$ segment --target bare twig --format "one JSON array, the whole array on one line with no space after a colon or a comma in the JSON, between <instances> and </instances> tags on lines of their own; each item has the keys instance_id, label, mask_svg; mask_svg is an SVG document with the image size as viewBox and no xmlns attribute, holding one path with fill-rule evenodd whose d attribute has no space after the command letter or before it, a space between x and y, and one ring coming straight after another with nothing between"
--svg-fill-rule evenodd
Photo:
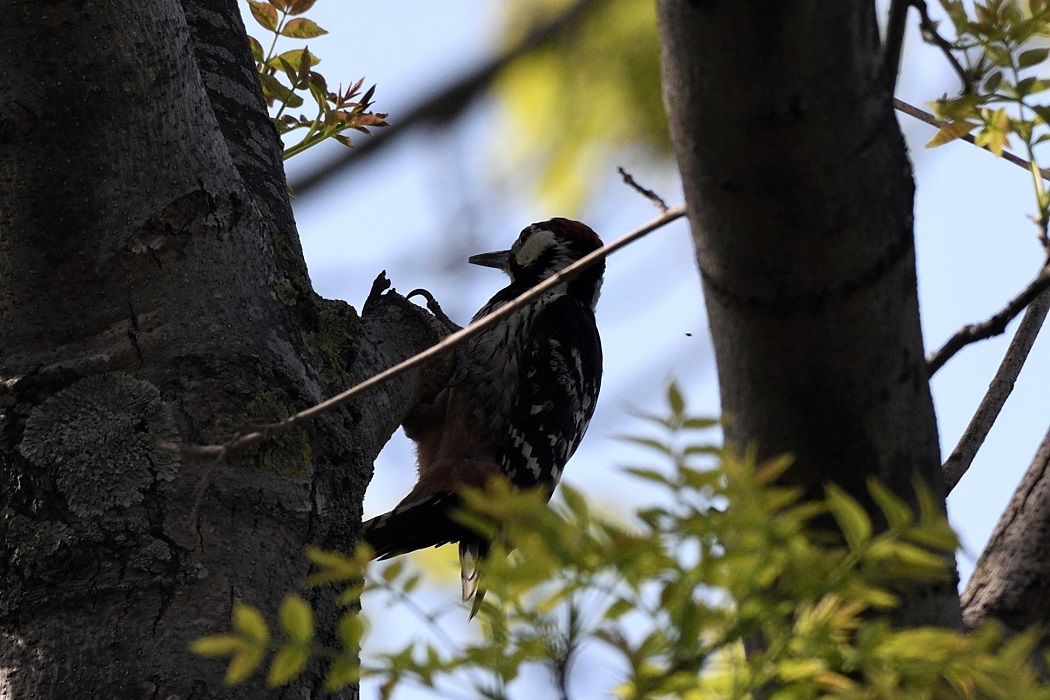
<instances>
[{"instance_id":1,"label":"bare twig","mask_svg":"<svg viewBox=\"0 0 1050 700\"><path fill-rule=\"evenodd\" d=\"M619 249L685 215L685 205L680 205L668 210L648 223L593 251L555 275L547 279L493 313L448 336L433 346L335 396L280 421L240 435L221 445L196 445L162 441L156 441L158 447L176 452L201 456L222 457L285 431L343 403L355 396L375 387L392 378L421 365L451 350L491 327L547 291L573 277Z\"/></svg>"},{"instance_id":2,"label":"bare twig","mask_svg":"<svg viewBox=\"0 0 1050 700\"><path fill-rule=\"evenodd\" d=\"M1050 288L1050 263L1047 263L1040 271L1033 281L1018 295L1009 301L1004 308L988 319L980 323L965 326L958 331L939 349L927 358L927 370L930 377L961 349L969 344L1003 333L1008 323L1022 311L1047 289Z\"/></svg>"},{"instance_id":3,"label":"bare twig","mask_svg":"<svg viewBox=\"0 0 1050 700\"><path fill-rule=\"evenodd\" d=\"M1013 388L1019 374L1050 309L1050 290L1045 290L1029 306L980 405L959 440L957 445L942 467L945 482L949 492L956 486L972 463Z\"/></svg>"},{"instance_id":4,"label":"bare twig","mask_svg":"<svg viewBox=\"0 0 1050 700\"><path fill-rule=\"evenodd\" d=\"M623 180L627 185L641 194L651 202L663 213L668 212L668 207L665 201L653 191L640 185L621 165L616 168Z\"/></svg>"},{"instance_id":5,"label":"bare twig","mask_svg":"<svg viewBox=\"0 0 1050 700\"><path fill-rule=\"evenodd\" d=\"M898 75L903 49L904 38L906 26L907 11L911 4L909 0L891 0L888 16L886 38L883 49L882 68L889 95L894 92Z\"/></svg>"},{"instance_id":6,"label":"bare twig","mask_svg":"<svg viewBox=\"0 0 1050 700\"><path fill-rule=\"evenodd\" d=\"M931 114L899 99L894 98L894 109L939 129L944 127L948 124L937 119ZM1007 161L1030 172L1033 168L1032 163L1008 151L1002 151L1002 158ZM976 146L975 138L969 133L958 138ZM1050 170L1044 169L1039 169L1040 174L1044 180L1050 182ZM981 147L984 151L987 148Z\"/></svg>"},{"instance_id":7,"label":"bare twig","mask_svg":"<svg viewBox=\"0 0 1050 700\"><path fill-rule=\"evenodd\" d=\"M920 28L926 39L941 50L962 82L963 86L963 93L969 93L973 91L972 75L959 63L953 52L955 47L951 43L938 34L936 22L931 20L925 0L909 0L909 4L915 7L920 13Z\"/></svg>"}]
</instances>

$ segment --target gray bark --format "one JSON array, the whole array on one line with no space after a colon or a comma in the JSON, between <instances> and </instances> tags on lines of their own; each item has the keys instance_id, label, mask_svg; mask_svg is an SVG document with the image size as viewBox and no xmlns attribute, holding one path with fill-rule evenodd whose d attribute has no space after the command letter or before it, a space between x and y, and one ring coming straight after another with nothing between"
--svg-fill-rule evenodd
<instances>
[{"instance_id":1,"label":"gray bark","mask_svg":"<svg viewBox=\"0 0 1050 700\"><path fill-rule=\"evenodd\" d=\"M1047 612L1050 608L1050 591L1046 583L1050 578L1050 450L1050 431L1048 431L991 536L962 597L965 621L971 626L994 620L998 621L1011 631L1018 633L1036 626L1046 630Z\"/></svg>"},{"instance_id":2,"label":"gray bark","mask_svg":"<svg viewBox=\"0 0 1050 700\"><path fill-rule=\"evenodd\" d=\"M881 47L872 3L858 0L770 2L733 2L721 0L661 0L658 4L665 92L676 158L681 172L715 350L728 443L756 447L761 458L788 453L796 459L786 478L817 495L825 482L834 482L867 502L866 479L877 477L907 497L917 476L943 501L937 431L925 368L917 299L913 238L911 170L892 110L890 89L883 79ZM951 586L913 589L905 598L900 618L910 624L959 625L959 598Z\"/></svg>"},{"instance_id":3,"label":"gray bark","mask_svg":"<svg viewBox=\"0 0 1050 700\"><path fill-rule=\"evenodd\" d=\"M90 697L259 697L257 682L232 690L222 687L222 664L191 657L186 644L201 635L227 629L234 598L272 609L303 578L305 544L351 548L359 532L361 499L376 454L410 406L440 380L436 371L410 373L306 426L217 465L156 450L153 437L208 443L227 439L240 429L280 419L433 343L438 332L425 312L378 287L360 315L346 304L318 299L310 286L285 191L276 133L266 118L235 3L158 0L70 3L17 0L4 3L0 34L0 544L0 695L11 698ZM320 696L319 670L312 668L286 697Z\"/></svg>"}]
</instances>

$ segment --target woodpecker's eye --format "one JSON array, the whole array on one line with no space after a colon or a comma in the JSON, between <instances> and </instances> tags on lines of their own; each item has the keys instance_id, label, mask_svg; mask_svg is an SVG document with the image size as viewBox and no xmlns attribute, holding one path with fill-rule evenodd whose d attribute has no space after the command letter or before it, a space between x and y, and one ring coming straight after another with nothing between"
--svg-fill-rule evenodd
<instances>
[{"instance_id":1,"label":"woodpecker's eye","mask_svg":"<svg viewBox=\"0 0 1050 700\"><path fill-rule=\"evenodd\" d=\"M543 256L545 252L552 250L556 244L555 235L549 230L531 227L523 232L519 240L520 244L516 248L514 255L515 262L522 268L528 268Z\"/></svg>"}]
</instances>

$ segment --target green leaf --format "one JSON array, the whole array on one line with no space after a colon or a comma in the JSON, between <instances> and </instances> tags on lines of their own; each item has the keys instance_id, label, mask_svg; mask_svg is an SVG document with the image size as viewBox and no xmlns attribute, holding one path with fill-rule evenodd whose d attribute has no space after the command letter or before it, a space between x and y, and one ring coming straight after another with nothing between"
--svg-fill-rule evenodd
<instances>
[{"instance_id":1,"label":"green leaf","mask_svg":"<svg viewBox=\"0 0 1050 700\"><path fill-rule=\"evenodd\" d=\"M684 398L676 382L672 382L668 387L667 394L667 398L672 414L676 417L684 416L685 404Z\"/></svg>"},{"instance_id":2,"label":"green leaf","mask_svg":"<svg viewBox=\"0 0 1050 700\"><path fill-rule=\"evenodd\" d=\"M309 603L299 596L294 594L288 594L283 601L279 609L278 620L281 628L290 639L300 643L305 643L312 639L314 631L313 613Z\"/></svg>"},{"instance_id":3,"label":"green leaf","mask_svg":"<svg viewBox=\"0 0 1050 700\"><path fill-rule=\"evenodd\" d=\"M325 690L330 693L334 693L360 680L360 668L359 664L356 660L345 657L339 657L330 665L325 682Z\"/></svg>"},{"instance_id":4,"label":"green leaf","mask_svg":"<svg viewBox=\"0 0 1050 700\"><path fill-rule=\"evenodd\" d=\"M252 36L248 36L250 50L253 58L257 63L261 63L264 59L264 55L262 47L259 41Z\"/></svg>"},{"instance_id":5,"label":"green leaf","mask_svg":"<svg viewBox=\"0 0 1050 700\"><path fill-rule=\"evenodd\" d=\"M356 653L360 645L360 642L364 634L364 623L359 614L355 612L351 612L343 615L336 624L336 635L340 642L347 651Z\"/></svg>"},{"instance_id":6,"label":"green leaf","mask_svg":"<svg viewBox=\"0 0 1050 700\"><path fill-rule=\"evenodd\" d=\"M258 647L243 647L230 661L224 681L226 685L233 686L242 682L252 675L265 658L266 649L263 645Z\"/></svg>"},{"instance_id":7,"label":"green leaf","mask_svg":"<svg viewBox=\"0 0 1050 700\"><path fill-rule=\"evenodd\" d=\"M248 0L251 13L255 20L266 29L270 31L276 32L278 24L278 17L276 8L272 5L268 3L255 0Z\"/></svg>"},{"instance_id":8,"label":"green leaf","mask_svg":"<svg viewBox=\"0 0 1050 700\"><path fill-rule=\"evenodd\" d=\"M303 18L297 18L289 21L281 30L280 34L287 37L303 39L307 39L320 36L329 33L311 20Z\"/></svg>"},{"instance_id":9,"label":"green leaf","mask_svg":"<svg viewBox=\"0 0 1050 700\"><path fill-rule=\"evenodd\" d=\"M190 643L189 650L196 655L207 657L216 657L228 655L233 653L243 646L243 642L242 638L234 635L226 634L217 634L199 638Z\"/></svg>"},{"instance_id":10,"label":"green leaf","mask_svg":"<svg viewBox=\"0 0 1050 700\"><path fill-rule=\"evenodd\" d=\"M293 680L299 675L309 659L309 649L298 645L285 645L278 650L271 663L267 678L267 684L271 687L277 687L285 685Z\"/></svg>"},{"instance_id":11,"label":"green leaf","mask_svg":"<svg viewBox=\"0 0 1050 700\"><path fill-rule=\"evenodd\" d=\"M269 640L269 633L267 624L261 612L255 607L236 601L232 611L232 623L235 630L241 633L243 637L265 645Z\"/></svg>"},{"instance_id":12,"label":"green leaf","mask_svg":"<svg viewBox=\"0 0 1050 700\"><path fill-rule=\"evenodd\" d=\"M997 44L990 44L985 46L985 55L996 65L1006 67L1011 66L1012 56L1009 50Z\"/></svg>"},{"instance_id":13,"label":"green leaf","mask_svg":"<svg viewBox=\"0 0 1050 700\"><path fill-rule=\"evenodd\" d=\"M955 140L971 132L978 125L965 121L956 121L943 125L932 139L925 144L927 148L933 148Z\"/></svg>"},{"instance_id":14,"label":"green leaf","mask_svg":"<svg viewBox=\"0 0 1050 700\"><path fill-rule=\"evenodd\" d=\"M872 522L861 504L834 483L826 486L826 501L828 507L839 526L851 550L857 550L870 541L872 534Z\"/></svg>"},{"instance_id":15,"label":"green leaf","mask_svg":"<svg viewBox=\"0 0 1050 700\"><path fill-rule=\"evenodd\" d=\"M1003 74L1001 70L996 70L989 74L985 80L984 87L985 90L990 93L994 93L999 86L1002 80Z\"/></svg>"},{"instance_id":16,"label":"green leaf","mask_svg":"<svg viewBox=\"0 0 1050 700\"><path fill-rule=\"evenodd\" d=\"M869 491L885 517L889 526L893 528L901 527L910 524L913 520L913 514L908 504L878 479L869 479L868 484Z\"/></svg>"},{"instance_id":17,"label":"green leaf","mask_svg":"<svg viewBox=\"0 0 1050 700\"><path fill-rule=\"evenodd\" d=\"M643 447L645 447L669 456L671 452L669 445L659 440L635 436L617 436L620 440Z\"/></svg>"},{"instance_id":18,"label":"green leaf","mask_svg":"<svg viewBox=\"0 0 1050 700\"><path fill-rule=\"evenodd\" d=\"M405 559L397 559L390 564L382 569L380 573L384 581L392 584L405 568Z\"/></svg>"},{"instance_id":19,"label":"green leaf","mask_svg":"<svg viewBox=\"0 0 1050 700\"><path fill-rule=\"evenodd\" d=\"M270 101L276 100L288 105L288 107L295 108L301 107L303 103L303 99L289 88L280 83L274 76L263 73L259 76L263 86L264 96L268 97Z\"/></svg>"},{"instance_id":20,"label":"green leaf","mask_svg":"<svg viewBox=\"0 0 1050 700\"><path fill-rule=\"evenodd\" d=\"M1018 67L1023 68L1034 66L1044 61L1050 53L1050 48L1037 48L1024 51L1018 56Z\"/></svg>"},{"instance_id":21,"label":"green leaf","mask_svg":"<svg viewBox=\"0 0 1050 700\"><path fill-rule=\"evenodd\" d=\"M627 473L644 480L666 485L672 484L667 475L657 470L637 467L628 467L623 469Z\"/></svg>"}]
</instances>

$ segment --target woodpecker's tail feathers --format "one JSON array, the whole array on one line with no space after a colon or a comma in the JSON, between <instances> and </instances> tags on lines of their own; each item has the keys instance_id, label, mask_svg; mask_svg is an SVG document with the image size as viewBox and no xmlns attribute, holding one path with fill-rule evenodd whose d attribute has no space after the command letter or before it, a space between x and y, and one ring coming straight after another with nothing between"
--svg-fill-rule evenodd
<instances>
[{"instance_id":1,"label":"woodpecker's tail feathers","mask_svg":"<svg viewBox=\"0 0 1050 700\"><path fill-rule=\"evenodd\" d=\"M375 559L386 559L420 549L440 545L460 539L469 532L448 517L448 512L459 505L459 498L453 494L442 494L418 502L403 504L389 512L366 521L362 527L362 539L372 547Z\"/></svg>"}]
</instances>

